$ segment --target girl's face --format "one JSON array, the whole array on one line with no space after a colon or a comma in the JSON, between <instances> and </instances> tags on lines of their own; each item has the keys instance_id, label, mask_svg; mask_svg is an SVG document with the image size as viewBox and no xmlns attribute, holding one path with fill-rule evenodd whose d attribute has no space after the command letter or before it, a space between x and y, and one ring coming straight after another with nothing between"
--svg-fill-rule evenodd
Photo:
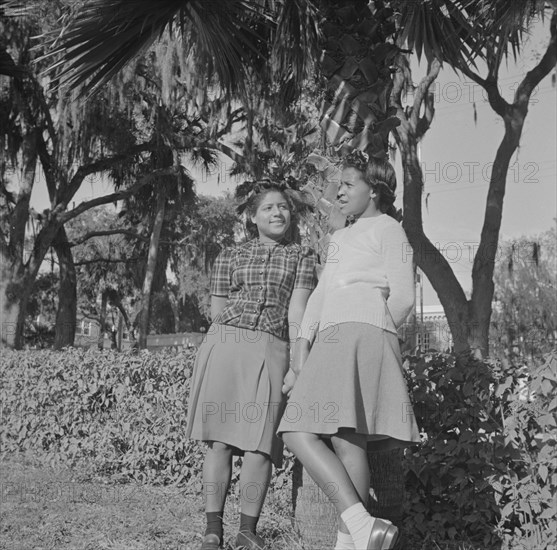
<instances>
[{"instance_id":1,"label":"girl's face","mask_svg":"<svg viewBox=\"0 0 557 550\"><path fill-rule=\"evenodd\" d=\"M342 172L340 186L337 195L337 199L340 211L347 216L371 216L377 214L377 208L374 199L376 195L375 191L365 182L361 171L353 167L345 167Z\"/></svg>"},{"instance_id":2,"label":"girl's face","mask_svg":"<svg viewBox=\"0 0 557 550\"><path fill-rule=\"evenodd\" d=\"M251 216L251 221L258 227L259 236L261 241L280 241L284 236L288 230L291 220L291 215L290 208L284 196L278 191L268 191L261 200L257 208L255 215Z\"/></svg>"}]
</instances>

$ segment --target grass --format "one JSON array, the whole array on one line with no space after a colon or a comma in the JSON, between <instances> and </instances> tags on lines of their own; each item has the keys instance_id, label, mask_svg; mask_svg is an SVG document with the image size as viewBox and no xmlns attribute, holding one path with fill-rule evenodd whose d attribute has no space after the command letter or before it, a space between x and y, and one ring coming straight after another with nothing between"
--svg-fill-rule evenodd
<instances>
[{"instance_id":1,"label":"grass","mask_svg":"<svg viewBox=\"0 0 557 550\"><path fill-rule=\"evenodd\" d=\"M180 487L125 483L118 480L90 474L84 466L74 471L62 466L48 466L32 456L21 454L17 456L4 456L0 462L0 550L199 550L204 524L204 509L198 486ZM305 546L292 527L290 512L290 486L286 485L274 493L269 493L257 531L274 550L325 550ZM231 550L239 519L238 498L233 493L228 497L225 515L225 541ZM407 543L397 546L397 550L476 550L465 544L438 544L432 541L419 547Z\"/></svg>"},{"instance_id":2,"label":"grass","mask_svg":"<svg viewBox=\"0 0 557 550\"><path fill-rule=\"evenodd\" d=\"M161 487L150 485L124 484L59 467L46 467L30 457L4 458L0 464L0 550L193 550L199 547L204 526L204 512L202 500L195 488ZM257 530L274 549L303 549L291 526L290 518L284 513L277 513L283 507L275 504L275 495L270 495ZM225 540L232 543L240 517L236 500L231 494L225 515Z\"/></svg>"}]
</instances>

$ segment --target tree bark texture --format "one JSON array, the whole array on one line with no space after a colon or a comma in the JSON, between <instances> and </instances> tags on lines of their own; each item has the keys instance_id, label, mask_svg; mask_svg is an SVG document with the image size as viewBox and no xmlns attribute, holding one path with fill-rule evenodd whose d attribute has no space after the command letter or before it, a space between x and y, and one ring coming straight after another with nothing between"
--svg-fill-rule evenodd
<instances>
[{"instance_id":1,"label":"tree bark texture","mask_svg":"<svg viewBox=\"0 0 557 550\"><path fill-rule=\"evenodd\" d=\"M103 291L101 295L101 304L99 318L99 332L97 341L97 345L99 350L104 350L104 339L106 324L106 319L108 300L108 295L106 291Z\"/></svg>"},{"instance_id":2,"label":"tree bark texture","mask_svg":"<svg viewBox=\"0 0 557 550\"><path fill-rule=\"evenodd\" d=\"M60 273L60 277L58 293L58 304L56 318L54 349L58 350L73 345L75 336L77 308L77 277L70 245L67 236L65 229L61 227L53 242L53 247L58 257Z\"/></svg>"},{"instance_id":3,"label":"tree bark texture","mask_svg":"<svg viewBox=\"0 0 557 550\"><path fill-rule=\"evenodd\" d=\"M160 236L164 219L166 199L163 192L159 192L157 196L157 202L156 211L149 247L145 276L142 289L141 311L139 317L139 333L138 344L141 349L147 348L147 337L149 330L150 312L151 294L157 261L158 251Z\"/></svg>"}]
</instances>

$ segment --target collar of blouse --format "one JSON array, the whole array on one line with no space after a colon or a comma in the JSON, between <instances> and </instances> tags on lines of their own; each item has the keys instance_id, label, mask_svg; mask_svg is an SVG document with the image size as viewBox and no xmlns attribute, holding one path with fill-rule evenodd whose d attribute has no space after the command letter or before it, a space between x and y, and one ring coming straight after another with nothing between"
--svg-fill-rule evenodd
<instances>
[{"instance_id":1,"label":"collar of blouse","mask_svg":"<svg viewBox=\"0 0 557 550\"><path fill-rule=\"evenodd\" d=\"M271 249L276 247L280 245L281 246L286 246L291 243L289 243L288 239L284 238L279 241L262 241L257 237L252 240L253 246L258 247L263 247L267 249Z\"/></svg>"}]
</instances>

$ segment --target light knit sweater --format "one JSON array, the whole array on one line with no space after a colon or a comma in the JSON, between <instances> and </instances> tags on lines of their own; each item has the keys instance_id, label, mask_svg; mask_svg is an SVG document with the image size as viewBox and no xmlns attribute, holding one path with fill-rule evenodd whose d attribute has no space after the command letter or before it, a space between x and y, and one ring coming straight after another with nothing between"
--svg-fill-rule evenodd
<instances>
[{"instance_id":1,"label":"light knit sweater","mask_svg":"<svg viewBox=\"0 0 557 550\"><path fill-rule=\"evenodd\" d=\"M397 221L384 213L378 216L358 219L352 226L337 230L331 237L327 252L327 259L318 284L309 299L301 325L300 336L312 342L317 332L330 326L345 322L357 322L368 323L395 333L405 320L413 307L415 298L415 290L411 248L403 229Z\"/></svg>"}]
</instances>

